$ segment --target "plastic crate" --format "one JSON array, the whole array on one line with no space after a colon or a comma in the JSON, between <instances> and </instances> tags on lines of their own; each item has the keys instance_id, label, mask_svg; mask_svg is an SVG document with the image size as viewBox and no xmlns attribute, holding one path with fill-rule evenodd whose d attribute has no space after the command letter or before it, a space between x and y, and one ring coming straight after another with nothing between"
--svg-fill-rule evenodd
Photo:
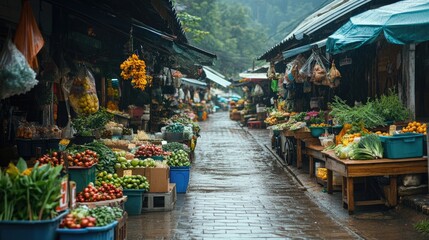
<instances>
[{"instance_id":1,"label":"plastic crate","mask_svg":"<svg viewBox=\"0 0 429 240\"><path fill-rule=\"evenodd\" d=\"M91 182L95 183L96 176L95 174L96 168L96 164L92 166L87 168L88 167L70 167L68 168L69 172L69 179L72 181L76 182L76 193L82 192L87 185Z\"/></svg>"},{"instance_id":2,"label":"plastic crate","mask_svg":"<svg viewBox=\"0 0 429 240\"><path fill-rule=\"evenodd\" d=\"M146 191L143 189L123 189L123 194L128 197L127 203L126 201L124 205L125 210L128 214L128 215L132 216L141 214L142 207L143 203L143 193Z\"/></svg>"},{"instance_id":3,"label":"plastic crate","mask_svg":"<svg viewBox=\"0 0 429 240\"><path fill-rule=\"evenodd\" d=\"M28 240L54 240L56 236L55 231L58 227L62 218L68 213L68 211L64 211L54 218L49 220L33 221L0 221L0 239Z\"/></svg>"},{"instance_id":4,"label":"plastic crate","mask_svg":"<svg viewBox=\"0 0 429 240\"><path fill-rule=\"evenodd\" d=\"M314 137L318 137L324 133L326 128L324 127L309 127L311 134Z\"/></svg>"},{"instance_id":5,"label":"plastic crate","mask_svg":"<svg viewBox=\"0 0 429 240\"><path fill-rule=\"evenodd\" d=\"M84 240L113 240L114 238L114 228L118 223L119 222L115 221L105 226L99 227L93 227L78 229L60 229L58 228L56 232L57 232L59 239L60 240L77 240L75 239Z\"/></svg>"},{"instance_id":6,"label":"plastic crate","mask_svg":"<svg viewBox=\"0 0 429 240\"><path fill-rule=\"evenodd\" d=\"M405 134L400 134L388 137L384 136L380 136L380 139L383 145L384 150L383 154L385 158L391 158L393 159L402 158L423 157L423 138L426 137L422 134L410 133Z\"/></svg>"},{"instance_id":7,"label":"plastic crate","mask_svg":"<svg viewBox=\"0 0 429 240\"><path fill-rule=\"evenodd\" d=\"M190 166L182 167L172 167L171 165L170 170L170 183L175 183L176 185L176 189L177 193L186 193L188 187L190 176Z\"/></svg>"}]
</instances>

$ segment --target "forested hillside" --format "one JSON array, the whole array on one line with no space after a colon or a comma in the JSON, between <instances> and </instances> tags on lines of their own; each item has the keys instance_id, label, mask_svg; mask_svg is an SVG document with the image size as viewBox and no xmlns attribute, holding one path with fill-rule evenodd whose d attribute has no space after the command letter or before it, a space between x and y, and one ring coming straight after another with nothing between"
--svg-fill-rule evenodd
<instances>
[{"instance_id":1,"label":"forested hillside","mask_svg":"<svg viewBox=\"0 0 429 240\"><path fill-rule=\"evenodd\" d=\"M325 0L306 0L302 1L290 0L176 0L177 10L183 26L187 33L187 37L192 44L214 53L218 56L214 68L224 74L229 78L238 78L238 73L252 67L254 60L284 38L291 29L310 13L327 1Z\"/></svg>"}]
</instances>

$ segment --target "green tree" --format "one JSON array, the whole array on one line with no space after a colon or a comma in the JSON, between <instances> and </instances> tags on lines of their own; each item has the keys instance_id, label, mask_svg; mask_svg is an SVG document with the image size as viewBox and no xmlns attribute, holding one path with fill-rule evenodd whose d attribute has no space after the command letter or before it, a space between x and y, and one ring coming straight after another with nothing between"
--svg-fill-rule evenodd
<instances>
[{"instance_id":1,"label":"green tree","mask_svg":"<svg viewBox=\"0 0 429 240\"><path fill-rule=\"evenodd\" d=\"M202 0L197 2L190 0L176 0L180 10L181 17L183 13L200 17L201 21L196 22L191 28L198 29L205 32L210 32L201 38L193 38L197 35L189 34L188 39L197 46L217 54L218 60L214 68L221 72L229 78L238 78L238 73L245 70L252 65L253 60L260 54L261 49L266 48L266 32L261 25L255 22L251 17L251 12L249 8L241 4L233 3L226 3L219 1ZM181 21L185 28L189 26L187 21Z\"/></svg>"}]
</instances>

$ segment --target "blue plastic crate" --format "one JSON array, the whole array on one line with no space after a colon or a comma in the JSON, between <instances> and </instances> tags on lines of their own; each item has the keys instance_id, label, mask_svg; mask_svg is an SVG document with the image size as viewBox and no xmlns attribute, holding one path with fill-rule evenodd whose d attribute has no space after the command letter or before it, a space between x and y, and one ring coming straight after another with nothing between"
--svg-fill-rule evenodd
<instances>
[{"instance_id":1,"label":"blue plastic crate","mask_svg":"<svg viewBox=\"0 0 429 240\"><path fill-rule=\"evenodd\" d=\"M182 167L178 167L170 166L170 183L175 183L176 185L176 189L177 193L186 193L188 187L190 176L190 166Z\"/></svg>"},{"instance_id":2,"label":"blue plastic crate","mask_svg":"<svg viewBox=\"0 0 429 240\"><path fill-rule=\"evenodd\" d=\"M55 229L57 229L59 225L61 220L69 211L64 211L54 218L49 220L33 221L0 221L0 239L28 240L54 240L56 237Z\"/></svg>"},{"instance_id":3,"label":"blue plastic crate","mask_svg":"<svg viewBox=\"0 0 429 240\"><path fill-rule=\"evenodd\" d=\"M146 191L143 189L123 189L123 196L127 196L127 200L124 204L124 208L128 215L132 216L136 215L140 215L142 210L143 204L143 193Z\"/></svg>"},{"instance_id":4,"label":"blue plastic crate","mask_svg":"<svg viewBox=\"0 0 429 240\"><path fill-rule=\"evenodd\" d=\"M423 157L423 138L426 137L422 134L410 133L400 134L392 136L380 136L381 141L384 149L383 156L386 158L390 158L395 159L400 158L404 158Z\"/></svg>"},{"instance_id":5,"label":"blue plastic crate","mask_svg":"<svg viewBox=\"0 0 429 240\"><path fill-rule=\"evenodd\" d=\"M115 226L119 223L116 221L112 222L112 223L105 226L99 227L91 227L79 229L67 229L59 228L55 231L58 233L59 239L60 240L78 240L76 239L83 240L113 240L114 238L114 232Z\"/></svg>"}]
</instances>

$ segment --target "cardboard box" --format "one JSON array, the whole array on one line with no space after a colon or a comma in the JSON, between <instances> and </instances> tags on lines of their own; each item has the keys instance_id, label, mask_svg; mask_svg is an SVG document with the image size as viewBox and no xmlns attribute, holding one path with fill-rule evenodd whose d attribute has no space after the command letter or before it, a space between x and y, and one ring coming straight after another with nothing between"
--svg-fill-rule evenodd
<instances>
[{"instance_id":1,"label":"cardboard box","mask_svg":"<svg viewBox=\"0 0 429 240\"><path fill-rule=\"evenodd\" d=\"M116 171L119 177L121 177L125 175L141 175L146 177L148 181L150 186L149 191L151 193L163 193L168 192L169 178L169 167L165 168L157 167L155 168L139 168L121 169L117 169Z\"/></svg>"}]
</instances>

